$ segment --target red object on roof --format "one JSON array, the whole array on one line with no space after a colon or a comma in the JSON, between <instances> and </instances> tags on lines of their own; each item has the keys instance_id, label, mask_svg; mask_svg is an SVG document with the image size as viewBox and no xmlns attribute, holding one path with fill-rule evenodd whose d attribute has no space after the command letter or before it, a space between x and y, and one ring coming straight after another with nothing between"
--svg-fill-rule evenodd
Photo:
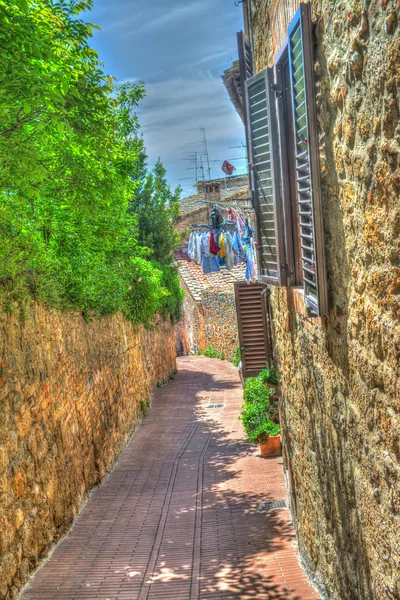
<instances>
[{"instance_id":1,"label":"red object on roof","mask_svg":"<svg viewBox=\"0 0 400 600\"><path fill-rule=\"evenodd\" d=\"M223 163L222 167L222 171L226 174L228 175L232 175L232 174L235 169L235 167L227 161L225 160Z\"/></svg>"}]
</instances>

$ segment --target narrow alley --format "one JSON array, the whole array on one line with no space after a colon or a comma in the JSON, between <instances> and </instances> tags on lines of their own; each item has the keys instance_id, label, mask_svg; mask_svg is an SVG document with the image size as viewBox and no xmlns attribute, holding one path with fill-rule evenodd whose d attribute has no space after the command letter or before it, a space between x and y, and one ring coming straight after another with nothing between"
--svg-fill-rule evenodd
<instances>
[{"instance_id":1,"label":"narrow alley","mask_svg":"<svg viewBox=\"0 0 400 600\"><path fill-rule=\"evenodd\" d=\"M22 595L23 600L85 600L99 598L106 600L187 600L191 599L212 600L244 599L273 600L311 600L319 597L300 567L291 519L281 458L260 459L258 449L246 442L238 416L243 394L236 368L226 362L196 356L179 358L177 378L155 392L152 406L110 475L92 494L70 532L59 545Z\"/></svg>"}]
</instances>

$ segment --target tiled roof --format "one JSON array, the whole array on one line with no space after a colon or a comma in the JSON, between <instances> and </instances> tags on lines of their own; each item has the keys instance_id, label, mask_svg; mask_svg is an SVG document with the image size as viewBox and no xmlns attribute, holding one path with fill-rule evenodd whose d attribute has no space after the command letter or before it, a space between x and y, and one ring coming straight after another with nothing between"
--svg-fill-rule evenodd
<instances>
[{"instance_id":1,"label":"tiled roof","mask_svg":"<svg viewBox=\"0 0 400 600\"><path fill-rule=\"evenodd\" d=\"M238 174L240 175L225 176L208 180L203 180L199 181L194 185L197 186L201 186L210 184L223 183L232 183L238 181L242 181L247 182L249 177L245 174Z\"/></svg>"},{"instance_id":2,"label":"tiled roof","mask_svg":"<svg viewBox=\"0 0 400 600\"><path fill-rule=\"evenodd\" d=\"M180 214L182 215L190 213L194 211L199 210L205 207L206 203L201 201L205 197L198 194L181 199L180 202Z\"/></svg>"},{"instance_id":3,"label":"tiled roof","mask_svg":"<svg viewBox=\"0 0 400 600\"><path fill-rule=\"evenodd\" d=\"M196 302L202 302L201 292L206 290L221 291L233 291L234 283L245 279L245 272L246 268L245 264L241 264L235 267L230 271L224 266L217 272L204 275L201 266L192 261L188 258L187 251L177 250L175 253L175 258L178 265L179 273Z\"/></svg>"},{"instance_id":4,"label":"tiled roof","mask_svg":"<svg viewBox=\"0 0 400 600\"><path fill-rule=\"evenodd\" d=\"M249 196L249 190L247 176L246 179L242 181L238 181L236 186L228 187L220 186L220 200L217 202L226 203L237 198L244 199ZM190 213L207 207L207 203L203 194L199 193L182 199L180 201L180 215L186 215ZM210 199L208 206L214 201Z\"/></svg>"},{"instance_id":5,"label":"tiled roof","mask_svg":"<svg viewBox=\"0 0 400 600\"><path fill-rule=\"evenodd\" d=\"M249 188L247 176L244 181L238 181L235 186L227 187L221 186L220 190L221 196L221 201L227 201L227 200L235 197L243 192L247 192L247 196L249 193Z\"/></svg>"}]
</instances>

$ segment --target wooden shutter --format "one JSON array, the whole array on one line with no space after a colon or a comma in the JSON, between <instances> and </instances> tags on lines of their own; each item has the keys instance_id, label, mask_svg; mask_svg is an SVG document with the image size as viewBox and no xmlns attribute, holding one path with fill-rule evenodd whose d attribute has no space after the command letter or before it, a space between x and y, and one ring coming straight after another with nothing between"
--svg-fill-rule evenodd
<instances>
[{"instance_id":1,"label":"wooden shutter","mask_svg":"<svg viewBox=\"0 0 400 600\"><path fill-rule=\"evenodd\" d=\"M250 148L247 123L246 100L246 80L253 75L253 60L251 47L249 38L243 31L237 33L238 54L239 60L240 77L243 108L243 112L245 128L246 147L247 157L247 162L249 164Z\"/></svg>"},{"instance_id":2,"label":"wooden shutter","mask_svg":"<svg viewBox=\"0 0 400 600\"><path fill-rule=\"evenodd\" d=\"M312 25L309 4L301 4L288 28L288 43L290 76L292 99L292 111L295 141L295 158L298 212L300 219L301 257L305 296L305 303L310 316L320 316L328 314L328 299L320 181L319 148L317 130L313 65Z\"/></svg>"},{"instance_id":3,"label":"wooden shutter","mask_svg":"<svg viewBox=\"0 0 400 600\"><path fill-rule=\"evenodd\" d=\"M275 285L283 285L287 282L285 278L284 237L281 198L280 194L279 151L273 80L273 69L268 68L246 81L246 106L251 169L251 183L254 193L254 205L257 227L258 255L258 265L260 278L267 283Z\"/></svg>"},{"instance_id":4,"label":"wooden shutter","mask_svg":"<svg viewBox=\"0 0 400 600\"><path fill-rule=\"evenodd\" d=\"M242 31L237 33L238 52L240 73L242 89L244 95L245 87L245 81L253 75L253 63L252 54L249 37Z\"/></svg>"},{"instance_id":5,"label":"wooden shutter","mask_svg":"<svg viewBox=\"0 0 400 600\"><path fill-rule=\"evenodd\" d=\"M273 357L269 318L269 311L267 305L268 297L266 291L265 285L257 283L253 284L249 284L240 282L235 284L236 305L241 353L243 378L245 378L258 375L267 365L271 363Z\"/></svg>"}]
</instances>

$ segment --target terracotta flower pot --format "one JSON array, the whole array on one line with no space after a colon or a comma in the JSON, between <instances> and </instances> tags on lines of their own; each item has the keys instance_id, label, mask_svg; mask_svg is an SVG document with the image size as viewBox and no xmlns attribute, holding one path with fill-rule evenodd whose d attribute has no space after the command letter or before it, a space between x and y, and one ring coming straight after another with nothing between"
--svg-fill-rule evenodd
<instances>
[{"instance_id":1,"label":"terracotta flower pot","mask_svg":"<svg viewBox=\"0 0 400 600\"><path fill-rule=\"evenodd\" d=\"M259 444L260 452L260 456L281 456L281 445L280 434L275 436L269 436L265 444Z\"/></svg>"}]
</instances>

